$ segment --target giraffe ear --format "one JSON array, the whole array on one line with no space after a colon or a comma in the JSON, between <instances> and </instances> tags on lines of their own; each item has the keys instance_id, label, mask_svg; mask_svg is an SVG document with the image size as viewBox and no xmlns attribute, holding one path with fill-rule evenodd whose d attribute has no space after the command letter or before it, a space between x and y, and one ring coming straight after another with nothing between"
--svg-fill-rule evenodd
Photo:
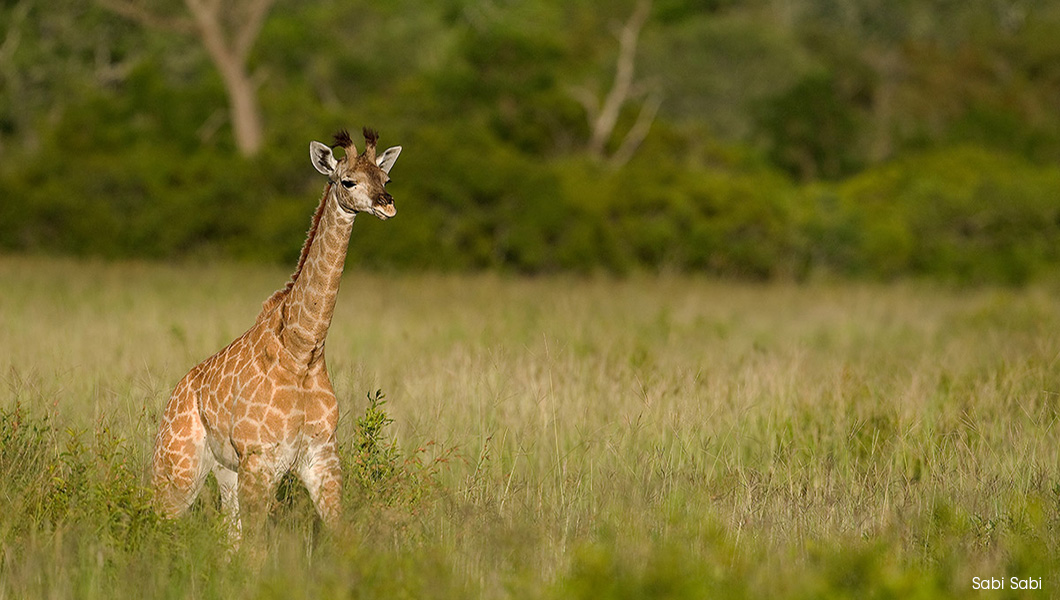
<instances>
[{"instance_id":1,"label":"giraffe ear","mask_svg":"<svg viewBox=\"0 0 1060 600\"><path fill-rule=\"evenodd\" d=\"M333 155L331 148L317 141L311 141L310 148L311 160L315 168L321 173L325 175L331 176L335 170L337 162Z\"/></svg>"},{"instance_id":2,"label":"giraffe ear","mask_svg":"<svg viewBox=\"0 0 1060 600\"><path fill-rule=\"evenodd\" d=\"M391 169L402 149L399 145L389 148L378 157L376 161L377 165L388 175Z\"/></svg>"}]
</instances>

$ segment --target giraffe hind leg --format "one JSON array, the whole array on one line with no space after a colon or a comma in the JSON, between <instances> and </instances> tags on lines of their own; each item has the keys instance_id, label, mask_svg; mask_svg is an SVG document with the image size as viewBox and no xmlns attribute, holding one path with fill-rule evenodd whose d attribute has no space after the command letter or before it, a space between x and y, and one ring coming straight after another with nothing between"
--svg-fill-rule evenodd
<instances>
[{"instance_id":1,"label":"giraffe hind leg","mask_svg":"<svg viewBox=\"0 0 1060 600\"><path fill-rule=\"evenodd\" d=\"M196 498L201 490L206 477L216 463L206 444L206 433L199 414L195 395L186 378L177 387L166 408L154 448L152 485L157 506L163 515L172 518L183 514Z\"/></svg>"}]
</instances>

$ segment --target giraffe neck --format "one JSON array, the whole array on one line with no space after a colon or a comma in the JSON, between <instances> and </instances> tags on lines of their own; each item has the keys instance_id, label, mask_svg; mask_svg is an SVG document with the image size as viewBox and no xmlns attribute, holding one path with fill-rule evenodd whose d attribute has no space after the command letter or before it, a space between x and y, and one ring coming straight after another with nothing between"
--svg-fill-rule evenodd
<instances>
[{"instance_id":1,"label":"giraffe neck","mask_svg":"<svg viewBox=\"0 0 1060 600\"><path fill-rule=\"evenodd\" d=\"M282 317L281 343L301 362L308 364L321 357L324 343L332 318L355 215L341 209L333 191L333 187L330 183L325 193L322 213L304 260L283 302Z\"/></svg>"}]
</instances>

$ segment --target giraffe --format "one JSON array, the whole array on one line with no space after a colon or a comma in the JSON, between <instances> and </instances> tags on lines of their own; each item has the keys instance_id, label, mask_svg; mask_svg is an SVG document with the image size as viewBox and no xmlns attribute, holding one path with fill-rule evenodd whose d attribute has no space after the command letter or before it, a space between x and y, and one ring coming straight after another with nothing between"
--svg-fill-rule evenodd
<instances>
[{"instance_id":1,"label":"giraffe","mask_svg":"<svg viewBox=\"0 0 1060 600\"><path fill-rule=\"evenodd\" d=\"M332 317L355 214L366 211L384 221L396 215L393 199L384 187L402 147L395 145L376 157L377 133L365 127L365 151L359 155L348 131L337 132L333 147L314 141L309 145L313 166L329 179L315 213L296 268L288 283L265 301L252 327L223 349L193 368L177 385L166 406L155 441L152 482L157 506L166 517L177 517L187 510L199 493L210 471L216 478L230 537L238 544L245 523L248 528L262 526L280 477L293 469L309 491L317 512L325 523L333 527L339 517L341 476L335 436L338 417L337 401L328 376L324 356L325 340ZM342 147L345 156L336 159L333 148Z\"/></svg>"}]
</instances>

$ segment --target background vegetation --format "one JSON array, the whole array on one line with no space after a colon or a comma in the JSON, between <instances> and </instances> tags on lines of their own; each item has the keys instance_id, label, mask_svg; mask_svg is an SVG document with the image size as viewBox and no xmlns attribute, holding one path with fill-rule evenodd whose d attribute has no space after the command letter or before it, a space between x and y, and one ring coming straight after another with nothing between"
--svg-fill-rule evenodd
<instances>
[{"instance_id":1,"label":"background vegetation","mask_svg":"<svg viewBox=\"0 0 1060 600\"><path fill-rule=\"evenodd\" d=\"M1052 597L1060 583L1060 457L1057 289L1045 286L957 291L920 284L735 284L683 277L609 279L347 273L328 344L330 369L340 401L346 513L334 534L321 530L301 486L284 486L265 548L224 557L224 536L216 489L209 486L186 519L163 523L150 511L144 476L162 403L187 368L246 328L262 299L285 279L287 269L238 266L177 267L32 259L0 259L0 594L4 598L757 598L905 598ZM975 591L972 577L1006 579L1006 591ZM1040 591L1011 590L1010 577L1041 579Z\"/></svg>"},{"instance_id":2,"label":"background vegetation","mask_svg":"<svg viewBox=\"0 0 1060 600\"><path fill-rule=\"evenodd\" d=\"M384 225L361 220L350 260L371 268L501 269L523 272L671 269L749 278L800 278L826 273L885 279L912 274L957 281L1025 282L1058 264L1054 243L1060 224L1060 6L1047 0L889 2L870 0L657 0L653 3L534 0L361 1L187 0L182 4L134 0L10 0L0 3L0 250L113 257L225 257L292 262L323 183L306 162L306 144L339 128L371 124L382 131L382 143L404 145L392 186L402 217ZM223 44L209 44L211 17ZM237 96L253 109L233 109Z\"/></svg>"},{"instance_id":3,"label":"background vegetation","mask_svg":"<svg viewBox=\"0 0 1060 600\"><path fill-rule=\"evenodd\" d=\"M1046 595L1060 586L1060 460L1057 278L1060 253L1060 4L1046 0L565 0L318 0L0 0L0 598L232 597L835 598L978 597L972 577L1040 578ZM158 415L174 384L189 367L235 338L290 271L324 182L307 162L307 142L365 123L404 149L391 186L401 215L387 224L361 218L351 244L349 270L329 340L329 366L340 398L346 513L337 533L322 531L300 486L284 484L265 548L224 557L222 525L212 487L185 519L164 523L150 510L144 476Z\"/></svg>"}]
</instances>

